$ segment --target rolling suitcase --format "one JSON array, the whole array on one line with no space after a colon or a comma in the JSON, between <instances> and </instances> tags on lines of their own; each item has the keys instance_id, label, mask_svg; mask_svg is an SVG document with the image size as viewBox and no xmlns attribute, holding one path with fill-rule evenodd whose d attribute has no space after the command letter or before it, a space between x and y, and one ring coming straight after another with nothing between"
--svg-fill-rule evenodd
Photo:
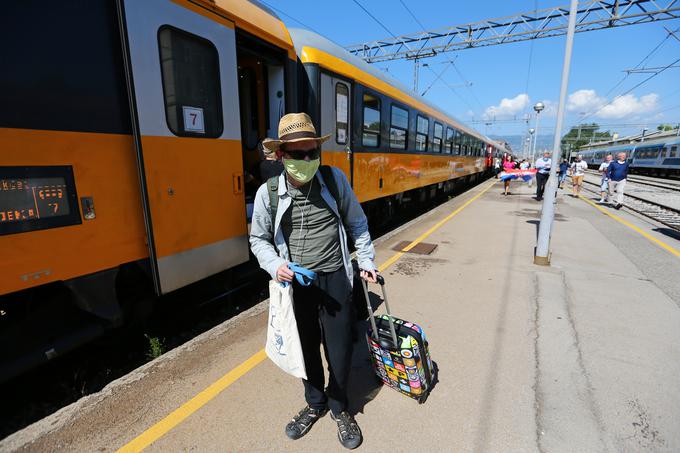
<instances>
[{"instance_id":1,"label":"rolling suitcase","mask_svg":"<svg viewBox=\"0 0 680 453\"><path fill-rule=\"evenodd\" d=\"M381 287L387 314L375 316L370 303L367 282L362 279L364 293L369 314L370 326L367 333L369 352L376 373L383 383L421 403L425 401L432 387L434 376L434 371L425 334L421 327L413 323L392 317L389 307L385 289L385 282L383 276L378 276L378 282Z\"/></svg>"}]
</instances>

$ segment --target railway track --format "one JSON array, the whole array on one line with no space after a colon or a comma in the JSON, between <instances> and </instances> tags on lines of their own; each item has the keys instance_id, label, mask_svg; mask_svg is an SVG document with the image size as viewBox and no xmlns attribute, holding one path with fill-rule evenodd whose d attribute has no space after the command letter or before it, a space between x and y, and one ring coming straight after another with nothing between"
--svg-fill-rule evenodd
<instances>
[{"instance_id":1,"label":"railway track","mask_svg":"<svg viewBox=\"0 0 680 453\"><path fill-rule=\"evenodd\" d=\"M677 231L680 231L680 210L675 208L633 195L628 194L624 194L624 203L621 204L625 208L654 220ZM584 180L585 183L599 188L599 184L590 181ZM587 190L599 196L599 191L590 189L584 186Z\"/></svg>"}]
</instances>

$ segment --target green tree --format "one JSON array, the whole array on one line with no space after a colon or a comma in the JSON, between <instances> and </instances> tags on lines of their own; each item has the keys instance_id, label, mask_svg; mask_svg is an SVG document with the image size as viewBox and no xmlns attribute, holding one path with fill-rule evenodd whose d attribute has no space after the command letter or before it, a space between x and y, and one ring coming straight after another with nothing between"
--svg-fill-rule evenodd
<instances>
[{"instance_id":1,"label":"green tree","mask_svg":"<svg viewBox=\"0 0 680 453\"><path fill-rule=\"evenodd\" d=\"M575 126L570 129L568 133L563 136L561 140L562 155L568 157L570 151L576 151L582 146L589 143L593 143L611 140L612 138L610 131L599 131L599 125L595 123L588 123Z\"/></svg>"},{"instance_id":2,"label":"green tree","mask_svg":"<svg viewBox=\"0 0 680 453\"><path fill-rule=\"evenodd\" d=\"M673 125L669 124L661 124L657 126L657 130L660 131L669 131L675 129L675 128Z\"/></svg>"}]
</instances>

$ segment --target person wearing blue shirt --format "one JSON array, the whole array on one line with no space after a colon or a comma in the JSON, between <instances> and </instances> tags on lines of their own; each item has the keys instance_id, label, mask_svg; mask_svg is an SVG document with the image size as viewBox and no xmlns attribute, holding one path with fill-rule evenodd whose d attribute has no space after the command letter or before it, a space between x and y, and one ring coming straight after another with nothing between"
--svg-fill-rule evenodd
<instances>
[{"instance_id":1,"label":"person wearing blue shirt","mask_svg":"<svg viewBox=\"0 0 680 453\"><path fill-rule=\"evenodd\" d=\"M563 159L561 163L559 165L559 186L560 190L563 186L563 183L566 178L568 169L569 169L569 162L565 159Z\"/></svg>"},{"instance_id":2,"label":"person wearing blue shirt","mask_svg":"<svg viewBox=\"0 0 680 453\"><path fill-rule=\"evenodd\" d=\"M614 196L614 192L616 192L615 209L621 209L624 194L624 190L629 168L629 162L626 161L626 152L621 152L617 154L617 160L610 163L607 169L607 175L609 182L609 200L610 204Z\"/></svg>"}]
</instances>

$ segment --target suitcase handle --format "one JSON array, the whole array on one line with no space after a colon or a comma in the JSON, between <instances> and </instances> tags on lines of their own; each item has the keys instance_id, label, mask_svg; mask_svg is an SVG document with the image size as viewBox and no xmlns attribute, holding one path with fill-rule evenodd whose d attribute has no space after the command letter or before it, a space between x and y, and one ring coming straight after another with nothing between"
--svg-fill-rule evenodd
<instances>
[{"instance_id":1,"label":"suitcase handle","mask_svg":"<svg viewBox=\"0 0 680 453\"><path fill-rule=\"evenodd\" d=\"M395 349L398 348L398 342L396 332L392 318L391 312L389 306L385 288L385 281L383 276L377 274L377 282L381 287L384 302L388 318L388 322L390 327L390 331L394 346ZM361 280L366 301L373 334L373 338L377 341L379 341L377 326L374 317L374 313L372 309L368 292L368 282L362 278Z\"/></svg>"}]
</instances>

